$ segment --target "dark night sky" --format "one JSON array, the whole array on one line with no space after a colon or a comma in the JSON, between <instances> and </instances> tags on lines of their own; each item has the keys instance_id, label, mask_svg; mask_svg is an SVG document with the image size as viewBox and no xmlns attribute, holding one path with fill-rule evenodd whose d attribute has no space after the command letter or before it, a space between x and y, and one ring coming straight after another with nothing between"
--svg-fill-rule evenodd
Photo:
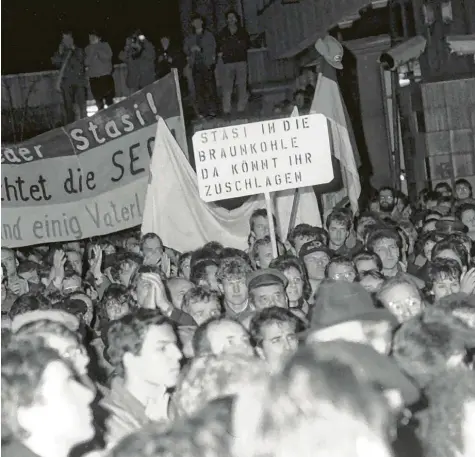
<instances>
[{"instance_id":1,"label":"dark night sky","mask_svg":"<svg viewBox=\"0 0 475 457\"><path fill-rule=\"evenodd\" d=\"M124 44L127 33L139 27L156 46L159 42L160 36L165 33L177 40L181 40L180 22L178 8L179 0L10 0L2 1L2 74L39 71L53 68L49 59L58 47L62 28L72 28L82 41L87 40L88 31L95 28L103 34L105 40L109 42L114 52L114 59L117 60L117 56Z\"/></svg>"}]
</instances>

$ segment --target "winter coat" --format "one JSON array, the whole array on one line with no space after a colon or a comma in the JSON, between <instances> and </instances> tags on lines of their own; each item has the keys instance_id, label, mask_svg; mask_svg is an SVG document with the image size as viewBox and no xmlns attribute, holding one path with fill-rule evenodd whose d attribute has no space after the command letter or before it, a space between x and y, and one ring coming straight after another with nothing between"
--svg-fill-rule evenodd
<instances>
[{"instance_id":1,"label":"winter coat","mask_svg":"<svg viewBox=\"0 0 475 457\"><path fill-rule=\"evenodd\" d=\"M152 43L147 40L143 41L143 47L141 52L137 54L132 48L125 48L119 55L119 59L126 63L127 67L127 73L126 84L130 89L142 88L153 83L156 79L155 63L156 57L155 49Z\"/></svg>"},{"instance_id":2,"label":"winter coat","mask_svg":"<svg viewBox=\"0 0 475 457\"><path fill-rule=\"evenodd\" d=\"M89 78L92 78L104 76L112 74L113 67L112 66L112 51L110 45L106 42L99 42L97 43L88 45L85 50L85 63L87 70L87 74Z\"/></svg>"}]
</instances>

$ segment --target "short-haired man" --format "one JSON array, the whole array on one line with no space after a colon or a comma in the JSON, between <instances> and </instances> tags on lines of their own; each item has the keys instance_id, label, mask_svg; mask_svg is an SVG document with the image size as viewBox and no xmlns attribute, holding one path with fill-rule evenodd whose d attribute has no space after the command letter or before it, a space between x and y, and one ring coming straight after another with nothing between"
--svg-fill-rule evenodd
<instances>
[{"instance_id":1,"label":"short-haired man","mask_svg":"<svg viewBox=\"0 0 475 457\"><path fill-rule=\"evenodd\" d=\"M249 299L252 306L258 311L274 306L288 309L288 298L286 292L288 281L285 275L278 270L269 268L249 273L247 280L247 284L249 292Z\"/></svg>"},{"instance_id":2,"label":"short-haired man","mask_svg":"<svg viewBox=\"0 0 475 457\"><path fill-rule=\"evenodd\" d=\"M109 327L107 338L107 353L118 377L112 381L111 390L101 403L110 414L107 420L106 442L108 447L115 445L122 437L138 429L151 421L168 421L168 412L169 396L166 390L176 385L180 369L181 354L174 329L170 321L155 310L138 310L134 313L127 315L116 321Z\"/></svg>"},{"instance_id":3,"label":"short-haired man","mask_svg":"<svg viewBox=\"0 0 475 457\"><path fill-rule=\"evenodd\" d=\"M457 198L458 202L463 202L464 200L471 199L473 195L472 186L469 182L469 181L463 178L459 179L457 179L455 183L455 197Z\"/></svg>"},{"instance_id":4,"label":"short-haired man","mask_svg":"<svg viewBox=\"0 0 475 457\"><path fill-rule=\"evenodd\" d=\"M336 209L331 212L327 218L326 225L329 237L328 247L338 255L350 255L361 248L361 242L357 243L354 248L350 250L346 245L352 226L352 217L346 210Z\"/></svg>"},{"instance_id":5,"label":"short-haired man","mask_svg":"<svg viewBox=\"0 0 475 457\"><path fill-rule=\"evenodd\" d=\"M162 260L164 253L164 247L163 243L161 239L157 234L153 233L147 233L142 237L141 242L141 252L143 256L143 265L157 265L161 266ZM167 275L167 270L163 272ZM165 270L167 267L165 265Z\"/></svg>"},{"instance_id":6,"label":"short-haired man","mask_svg":"<svg viewBox=\"0 0 475 457\"><path fill-rule=\"evenodd\" d=\"M67 250L69 251L65 251L66 259L67 257L67 262L66 266L70 266L80 277L83 277L83 258L81 253L75 250Z\"/></svg>"},{"instance_id":7,"label":"short-haired man","mask_svg":"<svg viewBox=\"0 0 475 457\"><path fill-rule=\"evenodd\" d=\"M331 259L326 268L325 275L326 273L326 278L333 280L340 281L354 282L356 278L357 274L356 268L353 262L350 257L342 255L337 255Z\"/></svg>"},{"instance_id":8,"label":"short-haired man","mask_svg":"<svg viewBox=\"0 0 475 457\"><path fill-rule=\"evenodd\" d=\"M226 12L225 17L227 25L220 32L217 40L218 46L218 54L222 59L223 64L222 81L223 94L222 95L222 105L224 115L231 114L231 98L234 84L236 82L238 98L237 109L238 113L242 113L246 107L248 98L247 91L247 66L248 50L251 43L249 35L241 23L240 17L236 11L232 10Z\"/></svg>"},{"instance_id":9,"label":"short-haired man","mask_svg":"<svg viewBox=\"0 0 475 457\"><path fill-rule=\"evenodd\" d=\"M390 277L396 276L400 272L402 268L399 262L401 254L402 241L400 236L396 230L389 228L383 228L375 230L369 234L366 244L368 250L378 255L381 260L383 268L382 272L385 276Z\"/></svg>"},{"instance_id":10,"label":"short-haired man","mask_svg":"<svg viewBox=\"0 0 475 457\"><path fill-rule=\"evenodd\" d=\"M183 303L182 309L192 317L198 326L210 319L221 315L221 310L220 299L218 293L203 286L196 286L185 293L182 303Z\"/></svg>"},{"instance_id":11,"label":"short-haired man","mask_svg":"<svg viewBox=\"0 0 475 457\"><path fill-rule=\"evenodd\" d=\"M242 324L232 319L224 317L216 317L208 320L198 327L193 336L192 344L195 356L199 356L211 354L217 355L226 354L239 354L247 356L252 356L254 352L250 342L249 334Z\"/></svg>"},{"instance_id":12,"label":"short-haired man","mask_svg":"<svg viewBox=\"0 0 475 457\"><path fill-rule=\"evenodd\" d=\"M41 338L32 337L12 341L8 347L2 351L2 387L2 455L9 457L27 456L32 457L68 457L74 447L91 439L95 433L92 421L91 404L95 394L77 380L76 374L70 365L61 358L57 351L46 346ZM4 440L8 443L3 445Z\"/></svg>"},{"instance_id":13,"label":"short-haired man","mask_svg":"<svg viewBox=\"0 0 475 457\"><path fill-rule=\"evenodd\" d=\"M442 258L438 258L428 263L427 272L427 280L426 284L428 292L433 298L435 303L444 297L456 293L460 292L460 283L462 272L462 270L460 266L455 259Z\"/></svg>"},{"instance_id":14,"label":"short-haired man","mask_svg":"<svg viewBox=\"0 0 475 457\"><path fill-rule=\"evenodd\" d=\"M15 253L11 248L1 247L1 262L5 267L6 271L6 275L8 279L8 289L12 291L16 295L23 295L29 291L28 282L24 279L19 276L17 271L18 263Z\"/></svg>"},{"instance_id":15,"label":"short-haired man","mask_svg":"<svg viewBox=\"0 0 475 457\"><path fill-rule=\"evenodd\" d=\"M176 272L175 259L176 256L172 249L165 247L161 239L157 234L151 232L144 235L141 240L141 252L143 256L143 265L154 265L159 266L164 274L169 277Z\"/></svg>"},{"instance_id":16,"label":"short-haired man","mask_svg":"<svg viewBox=\"0 0 475 457\"><path fill-rule=\"evenodd\" d=\"M291 311L277 307L270 307L256 313L252 319L250 325L250 331L251 339L256 349L257 354L266 362L270 372L275 374L282 366L284 361L298 349L298 333L303 330L302 322Z\"/></svg>"},{"instance_id":17,"label":"short-haired man","mask_svg":"<svg viewBox=\"0 0 475 457\"><path fill-rule=\"evenodd\" d=\"M253 310L248 301L248 294L247 277L252 271L248 263L243 259L239 257L230 257L232 258L223 259L218 270L217 277L220 291L223 296L223 301L224 311L226 316L243 322L251 316Z\"/></svg>"},{"instance_id":18,"label":"short-haired man","mask_svg":"<svg viewBox=\"0 0 475 457\"><path fill-rule=\"evenodd\" d=\"M256 241L270 235L267 210L263 208L254 211L251 216L249 221L250 227L250 232L251 246ZM273 216L274 220L274 227L277 227L276 220L275 216Z\"/></svg>"}]
</instances>

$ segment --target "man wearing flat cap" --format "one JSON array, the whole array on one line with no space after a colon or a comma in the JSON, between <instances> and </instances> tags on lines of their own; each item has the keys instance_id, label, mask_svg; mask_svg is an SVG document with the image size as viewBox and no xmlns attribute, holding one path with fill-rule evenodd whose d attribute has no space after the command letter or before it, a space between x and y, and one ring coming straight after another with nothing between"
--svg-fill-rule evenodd
<instances>
[{"instance_id":1,"label":"man wearing flat cap","mask_svg":"<svg viewBox=\"0 0 475 457\"><path fill-rule=\"evenodd\" d=\"M288 308L288 299L285 290L287 286L287 279L283 273L275 269L268 268L252 272L248 275L247 280L249 295L249 299L254 308L259 311L263 309L275 306L283 308Z\"/></svg>"}]
</instances>

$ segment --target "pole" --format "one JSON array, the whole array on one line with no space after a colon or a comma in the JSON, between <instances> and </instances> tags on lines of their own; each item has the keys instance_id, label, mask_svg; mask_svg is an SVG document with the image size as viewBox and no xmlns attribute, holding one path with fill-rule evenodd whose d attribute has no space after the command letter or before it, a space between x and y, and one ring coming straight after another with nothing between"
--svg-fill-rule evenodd
<instances>
[{"instance_id":1,"label":"pole","mask_svg":"<svg viewBox=\"0 0 475 457\"><path fill-rule=\"evenodd\" d=\"M273 257L276 258L278 257L277 245L276 241L274 221L273 214L271 197L269 192L265 192L265 196L267 212L268 221L270 234Z\"/></svg>"},{"instance_id":2,"label":"pole","mask_svg":"<svg viewBox=\"0 0 475 457\"><path fill-rule=\"evenodd\" d=\"M290 233L293 229L295 225L297 213L300 197L300 188L296 188L294 194L294 196L292 205L291 212L287 234L291 234ZM282 236L284 235L283 233Z\"/></svg>"}]
</instances>

